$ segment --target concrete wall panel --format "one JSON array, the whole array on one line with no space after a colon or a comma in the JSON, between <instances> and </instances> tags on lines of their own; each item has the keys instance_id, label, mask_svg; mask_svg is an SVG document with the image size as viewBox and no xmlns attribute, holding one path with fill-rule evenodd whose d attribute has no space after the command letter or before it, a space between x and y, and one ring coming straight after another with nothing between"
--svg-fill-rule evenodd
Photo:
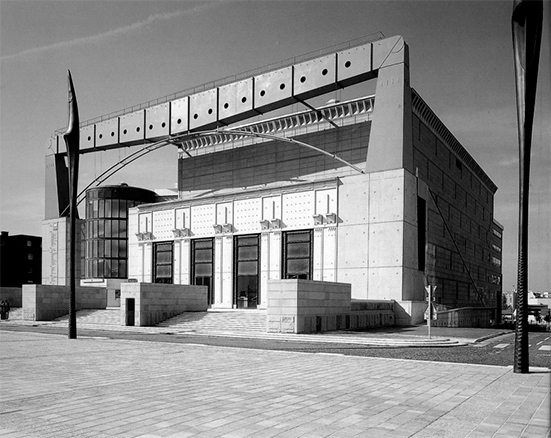
<instances>
[{"instance_id":1,"label":"concrete wall panel","mask_svg":"<svg viewBox=\"0 0 551 438\"><path fill-rule=\"evenodd\" d=\"M371 223L403 220L404 212L404 179L402 171L396 171L382 172L370 175L369 212L369 222Z\"/></svg>"},{"instance_id":2,"label":"concrete wall panel","mask_svg":"<svg viewBox=\"0 0 551 438\"><path fill-rule=\"evenodd\" d=\"M246 117L256 114L253 108L253 104L254 82L253 77L245 80L240 81L219 87L219 105L218 109L219 117L219 121L225 124L230 124L236 121L241 120Z\"/></svg>"},{"instance_id":3,"label":"concrete wall panel","mask_svg":"<svg viewBox=\"0 0 551 438\"><path fill-rule=\"evenodd\" d=\"M259 75L254 78L254 88L255 96L254 103L255 109L261 112L269 111L283 106L294 101L293 94L293 67L287 67L282 69Z\"/></svg>"},{"instance_id":4,"label":"concrete wall panel","mask_svg":"<svg viewBox=\"0 0 551 438\"><path fill-rule=\"evenodd\" d=\"M172 135L187 131L189 128L189 97L187 96L182 98L171 101L170 104L171 121L170 126L170 134Z\"/></svg>"},{"instance_id":5,"label":"concrete wall panel","mask_svg":"<svg viewBox=\"0 0 551 438\"><path fill-rule=\"evenodd\" d=\"M132 113L120 116L119 138L121 143L130 144L138 144L143 143L145 136L145 113L143 109Z\"/></svg>"},{"instance_id":6,"label":"concrete wall panel","mask_svg":"<svg viewBox=\"0 0 551 438\"><path fill-rule=\"evenodd\" d=\"M119 117L113 118L96 124L96 142L95 140L96 147L109 146L116 145L119 141Z\"/></svg>"},{"instance_id":7,"label":"concrete wall panel","mask_svg":"<svg viewBox=\"0 0 551 438\"><path fill-rule=\"evenodd\" d=\"M169 103L164 103L146 109L145 114L146 134L145 132L146 139L154 139L169 135L170 107Z\"/></svg>"},{"instance_id":8,"label":"concrete wall panel","mask_svg":"<svg viewBox=\"0 0 551 438\"><path fill-rule=\"evenodd\" d=\"M337 53L337 81L340 86L345 86L352 85L359 82L373 78L376 74L372 70L372 44L367 44L362 46L349 49Z\"/></svg>"},{"instance_id":9,"label":"concrete wall panel","mask_svg":"<svg viewBox=\"0 0 551 438\"><path fill-rule=\"evenodd\" d=\"M294 82L294 96L301 99L306 99L327 92L329 92L336 89L336 54L325 56L311 60L295 65L293 74Z\"/></svg>"},{"instance_id":10,"label":"concrete wall panel","mask_svg":"<svg viewBox=\"0 0 551 438\"><path fill-rule=\"evenodd\" d=\"M84 127L80 129L80 149L83 150L87 149L91 149L95 147L95 125L93 124Z\"/></svg>"},{"instance_id":11,"label":"concrete wall panel","mask_svg":"<svg viewBox=\"0 0 551 438\"><path fill-rule=\"evenodd\" d=\"M218 88L209 90L189 96L189 128L192 130L200 128L203 129L208 129L216 127L218 116Z\"/></svg>"}]
</instances>

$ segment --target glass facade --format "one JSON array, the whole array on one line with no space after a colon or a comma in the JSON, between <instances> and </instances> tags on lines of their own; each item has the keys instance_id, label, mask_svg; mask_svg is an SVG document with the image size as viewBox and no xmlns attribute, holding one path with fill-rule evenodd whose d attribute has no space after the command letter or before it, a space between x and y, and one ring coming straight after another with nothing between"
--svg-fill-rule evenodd
<instances>
[{"instance_id":1,"label":"glass facade","mask_svg":"<svg viewBox=\"0 0 551 438\"><path fill-rule=\"evenodd\" d=\"M85 278L127 278L128 216L128 209L144 203L150 203L155 201L155 193L148 190L132 187L123 184L118 186L104 186L88 190L86 194L86 239Z\"/></svg>"}]
</instances>

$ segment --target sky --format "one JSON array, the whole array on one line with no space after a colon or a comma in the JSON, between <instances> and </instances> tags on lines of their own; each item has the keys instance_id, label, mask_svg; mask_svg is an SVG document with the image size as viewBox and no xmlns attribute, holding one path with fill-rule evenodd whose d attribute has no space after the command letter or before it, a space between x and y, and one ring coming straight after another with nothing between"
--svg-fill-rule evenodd
<instances>
[{"instance_id":1,"label":"sky","mask_svg":"<svg viewBox=\"0 0 551 438\"><path fill-rule=\"evenodd\" d=\"M11 234L40 235L44 213L44 154L53 131L67 127L67 69L71 70L78 99L81 122L96 117L213 81L381 31L387 37L401 34L410 47L411 84L498 186L495 201L495 218L505 227L503 247L503 290L511 290L517 283L518 211L518 142L511 28L512 0L351 1L231 0L212 1L124 0L33 0L0 0L0 228ZM529 230L529 289L536 291L551 291L551 65L550 46L551 3L544 1L544 25L532 149ZM123 182L152 189L176 187L177 175L177 150L166 147L125 168L105 183L117 184ZM80 183L82 187L132 149L121 150L86 155L81 158Z\"/></svg>"}]
</instances>

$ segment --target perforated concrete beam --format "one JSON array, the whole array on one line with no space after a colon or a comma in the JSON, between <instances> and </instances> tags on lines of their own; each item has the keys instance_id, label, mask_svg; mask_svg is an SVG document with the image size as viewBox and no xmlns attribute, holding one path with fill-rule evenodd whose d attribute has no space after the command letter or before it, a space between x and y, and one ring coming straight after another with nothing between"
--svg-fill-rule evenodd
<instances>
[{"instance_id":1,"label":"perforated concrete beam","mask_svg":"<svg viewBox=\"0 0 551 438\"><path fill-rule=\"evenodd\" d=\"M130 145L135 144L143 143L145 136L145 113L143 109L120 117L119 137L122 142Z\"/></svg>"},{"instance_id":2,"label":"perforated concrete beam","mask_svg":"<svg viewBox=\"0 0 551 438\"><path fill-rule=\"evenodd\" d=\"M145 137L147 139L156 139L168 136L169 132L169 128L170 116L169 112L170 106L168 102L145 109L145 130L146 128Z\"/></svg>"}]
</instances>

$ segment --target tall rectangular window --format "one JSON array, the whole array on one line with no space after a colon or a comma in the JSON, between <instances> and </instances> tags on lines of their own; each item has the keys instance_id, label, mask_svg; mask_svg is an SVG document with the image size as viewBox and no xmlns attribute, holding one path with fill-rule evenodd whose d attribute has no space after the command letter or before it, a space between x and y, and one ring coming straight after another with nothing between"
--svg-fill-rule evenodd
<instances>
[{"instance_id":1,"label":"tall rectangular window","mask_svg":"<svg viewBox=\"0 0 551 438\"><path fill-rule=\"evenodd\" d=\"M155 243L153 247L153 283L164 283L173 284L173 242L161 242L159 243Z\"/></svg>"},{"instance_id":2,"label":"tall rectangular window","mask_svg":"<svg viewBox=\"0 0 551 438\"><path fill-rule=\"evenodd\" d=\"M306 279L310 280L312 276L312 229L305 231L291 231L283 233L283 278L288 279Z\"/></svg>"},{"instance_id":3,"label":"tall rectangular window","mask_svg":"<svg viewBox=\"0 0 551 438\"><path fill-rule=\"evenodd\" d=\"M260 272L259 268L260 256L260 239L259 235L248 235L244 236L235 236L234 241L234 305L238 308L257 308L260 301L260 290L259 286L260 280L259 276Z\"/></svg>"},{"instance_id":4,"label":"tall rectangular window","mask_svg":"<svg viewBox=\"0 0 551 438\"><path fill-rule=\"evenodd\" d=\"M207 286L208 305L214 304L213 278L214 264L214 240L210 238L208 239L196 239L192 240L191 256L192 272L192 284Z\"/></svg>"}]
</instances>

